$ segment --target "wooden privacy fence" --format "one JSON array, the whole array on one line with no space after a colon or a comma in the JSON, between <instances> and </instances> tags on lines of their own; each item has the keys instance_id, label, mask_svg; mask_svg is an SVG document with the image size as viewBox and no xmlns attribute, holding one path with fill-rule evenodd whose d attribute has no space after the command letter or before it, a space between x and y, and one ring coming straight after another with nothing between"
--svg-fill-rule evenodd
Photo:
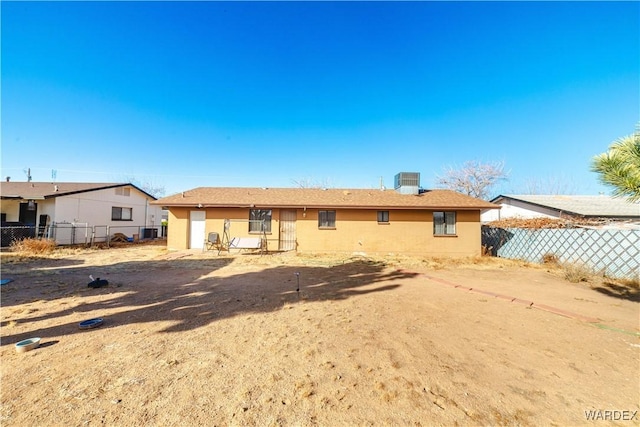
<instances>
[{"instance_id":1,"label":"wooden privacy fence","mask_svg":"<svg viewBox=\"0 0 640 427\"><path fill-rule=\"evenodd\" d=\"M624 229L559 228L552 229L501 228L482 225L482 245L494 256L512 259L520 259L531 262L542 263L545 256L553 255L561 263L579 263L596 273L612 277L634 279L640 278L640 230Z\"/></svg>"}]
</instances>

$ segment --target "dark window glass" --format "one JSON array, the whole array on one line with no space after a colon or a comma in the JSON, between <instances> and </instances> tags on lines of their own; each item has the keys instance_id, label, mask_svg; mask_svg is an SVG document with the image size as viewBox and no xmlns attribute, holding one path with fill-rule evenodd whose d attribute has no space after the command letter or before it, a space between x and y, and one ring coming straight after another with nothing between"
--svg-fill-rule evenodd
<instances>
[{"instance_id":1,"label":"dark window glass","mask_svg":"<svg viewBox=\"0 0 640 427\"><path fill-rule=\"evenodd\" d=\"M336 215L336 211L330 210L320 210L318 213L318 228L335 228Z\"/></svg>"},{"instance_id":2,"label":"dark window glass","mask_svg":"<svg viewBox=\"0 0 640 427\"><path fill-rule=\"evenodd\" d=\"M434 212L433 215L434 235L456 235L456 212Z\"/></svg>"},{"instance_id":3,"label":"dark window glass","mask_svg":"<svg viewBox=\"0 0 640 427\"><path fill-rule=\"evenodd\" d=\"M271 231L272 210L251 209L249 215L249 233L263 232L261 228L264 224L264 232L270 233Z\"/></svg>"},{"instance_id":4,"label":"dark window glass","mask_svg":"<svg viewBox=\"0 0 640 427\"><path fill-rule=\"evenodd\" d=\"M380 222L385 223L389 222L389 211L378 211L377 214L377 221Z\"/></svg>"}]
</instances>

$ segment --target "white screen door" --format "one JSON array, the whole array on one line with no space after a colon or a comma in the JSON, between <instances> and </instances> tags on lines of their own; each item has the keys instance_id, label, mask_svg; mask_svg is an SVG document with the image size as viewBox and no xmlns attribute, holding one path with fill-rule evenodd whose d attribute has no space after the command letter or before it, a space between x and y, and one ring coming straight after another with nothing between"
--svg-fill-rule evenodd
<instances>
[{"instance_id":1,"label":"white screen door","mask_svg":"<svg viewBox=\"0 0 640 427\"><path fill-rule=\"evenodd\" d=\"M190 242L189 247L192 249L202 249L204 244L205 238L205 221L206 215L205 211L198 210L200 211L190 211Z\"/></svg>"}]
</instances>

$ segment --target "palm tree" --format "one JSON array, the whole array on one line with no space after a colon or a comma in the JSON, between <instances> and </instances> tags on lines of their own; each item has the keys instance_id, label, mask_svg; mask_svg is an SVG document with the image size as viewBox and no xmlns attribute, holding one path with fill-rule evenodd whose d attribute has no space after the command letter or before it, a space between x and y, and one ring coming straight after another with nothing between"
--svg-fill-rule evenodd
<instances>
[{"instance_id":1,"label":"palm tree","mask_svg":"<svg viewBox=\"0 0 640 427\"><path fill-rule=\"evenodd\" d=\"M640 201L640 129L637 129L635 133L618 139L612 143L607 152L595 156L592 161L591 170L599 174L599 178L602 183L606 185L614 188L613 197L625 197L633 202Z\"/></svg>"}]
</instances>

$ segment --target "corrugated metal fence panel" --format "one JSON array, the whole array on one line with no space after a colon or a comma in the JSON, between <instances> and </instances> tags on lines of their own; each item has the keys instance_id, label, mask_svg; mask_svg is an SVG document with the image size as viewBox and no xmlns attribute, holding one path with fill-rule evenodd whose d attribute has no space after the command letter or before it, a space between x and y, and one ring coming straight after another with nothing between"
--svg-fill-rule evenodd
<instances>
[{"instance_id":1,"label":"corrugated metal fence panel","mask_svg":"<svg viewBox=\"0 0 640 427\"><path fill-rule=\"evenodd\" d=\"M561 262L583 264L597 273L606 275L610 277L629 278L636 278L640 276L640 230L600 229L575 228L569 229L536 229L498 228L482 226L482 245L489 248L492 255L506 258L523 260L540 263L545 255L553 254Z\"/></svg>"}]
</instances>

